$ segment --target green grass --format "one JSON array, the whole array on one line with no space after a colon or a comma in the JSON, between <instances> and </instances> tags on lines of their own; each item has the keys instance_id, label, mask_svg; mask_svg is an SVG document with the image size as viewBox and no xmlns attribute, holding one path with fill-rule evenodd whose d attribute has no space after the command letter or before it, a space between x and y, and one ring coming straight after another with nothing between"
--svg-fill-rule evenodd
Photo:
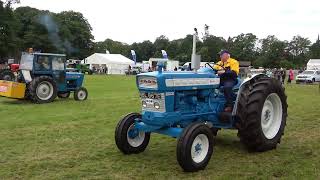
<instances>
[{"instance_id":1,"label":"green grass","mask_svg":"<svg viewBox=\"0 0 320 180\"><path fill-rule=\"evenodd\" d=\"M248 153L236 136L237 131L225 130L220 131L216 140L213 157L205 170L194 173L183 173L176 160L176 139L152 133L151 142L145 152L135 155L123 155L117 149L114 140L114 129L120 117L127 113L140 110L140 106L138 94L133 77L119 76L86 76L85 85L89 92L89 99L84 102L76 102L72 98L65 100L58 99L49 104L38 105L22 100L17 100L0 97L0 179L178 179L274 179L278 178L291 179L320 179L320 94L318 90L318 86L293 84L286 87L288 97L289 111L286 130L281 143L276 150L263 153Z\"/></svg>"}]
</instances>

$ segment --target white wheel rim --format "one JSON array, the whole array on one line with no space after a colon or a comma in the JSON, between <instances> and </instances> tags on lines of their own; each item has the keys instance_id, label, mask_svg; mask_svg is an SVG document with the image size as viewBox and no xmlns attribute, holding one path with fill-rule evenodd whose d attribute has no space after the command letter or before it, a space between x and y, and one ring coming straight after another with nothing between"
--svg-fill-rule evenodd
<instances>
[{"instance_id":1,"label":"white wheel rim","mask_svg":"<svg viewBox=\"0 0 320 180\"><path fill-rule=\"evenodd\" d=\"M271 139L275 137L277 135L281 125L282 119L282 103L280 97L275 93L271 93L266 99L264 103L261 115L261 124L262 130L264 134L267 139Z\"/></svg>"},{"instance_id":2,"label":"white wheel rim","mask_svg":"<svg viewBox=\"0 0 320 180\"><path fill-rule=\"evenodd\" d=\"M127 135L127 140L129 144L133 147L139 147L144 141L145 137L145 133L141 131L140 131L136 137L132 138L131 138L129 134L130 130L133 130L134 128L134 124L133 124L128 128Z\"/></svg>"},{"instance_id":3,"label":"white wheel rim","mask_svg":"<svg viewBox=\"0 0 320 180\"><path fill-rule=\"evenodd\" d=\"M41 82L38 86L36 90L37 97L42 100L47 100L51 98L53 94L54 90L53 89L53 85L50 83L46 81L42 81L44 82Z\"/></svg>"},{"instance_id":4,"label":"white wheel rim","mask_svg":"<svg viewBox=\"0 0 320 180\"><path fill-rule=\"evenodd\" d=\"M9 75L5 75L3 78L3 80L10 81L11 80L11 76Z\"/></svg>"},{"instance_id":5,"label":"white wheel rim","mask_svg":"<svg viewBox=\"0 0 320 180\"><path fill-rule=\"evenodd\" d=\"M80 100L84 100L86 96L86 92L82 90L78 91L78 99Z\"/></svg>"},{"instance_id":6,"label":"white wheel rim","mask_svg":"<svg viewBox=\"0 0 320 180\"><path fill-rule=\"evenodd\" d=\"M199 163L203 161L206 157L208 153L209 149L209 142L208 137L204 134L199 134L194 140L191 147L191 157L194 162Z\"/></svg>"}]
</instances>

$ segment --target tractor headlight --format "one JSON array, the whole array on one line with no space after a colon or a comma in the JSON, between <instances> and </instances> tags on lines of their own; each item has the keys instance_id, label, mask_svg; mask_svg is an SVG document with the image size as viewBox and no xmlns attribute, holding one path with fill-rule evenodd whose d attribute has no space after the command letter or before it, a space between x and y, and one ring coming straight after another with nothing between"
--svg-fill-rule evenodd
<instances>
[{"instance_id":1,"label":"tractor headlight","mask_svg":"<svg viewBox=\"0 0 320 180\"><path fill-rule=\"evenodd\" d=\"M157 102L154 103L154 108L159 109L160 109L160 104Z\"/></svg>"},{"instance_id":2,"label":"tractor headlight","mask_svg":"<svg viewBox=\"0 0 320 180\"><path fill-rule=\"evenodd\" d=\"M147 106L147 105L146 101L142 101L142 105L145 109Z\"/></svg>"},{"instance_id":3,"label":"tractor headlight","mask_svg":"<svg viewBox=\"0 0 320 180\"><path fill-rule=\"evenodd\" d=\"M166 111L165 100L165 93L146 92L140 92L140 93L142 108L143 111L162 112L164 112Z\"/></svg>"}]
</instances>

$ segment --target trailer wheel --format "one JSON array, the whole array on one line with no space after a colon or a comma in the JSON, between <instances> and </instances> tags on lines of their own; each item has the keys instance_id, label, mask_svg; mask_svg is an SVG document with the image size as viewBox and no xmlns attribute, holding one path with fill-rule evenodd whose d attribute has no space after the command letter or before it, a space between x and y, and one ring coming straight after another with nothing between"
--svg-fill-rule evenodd
<instances>
[{"instance_id":1,"label":"trailer wheel","mask_svg":"<svg viewBox=\"0 0 320 180\"><path fill-rule=\"evenodd\" d=\"M70 92L59 92L58 95L58 97L64 99L65 98L69 98L70 96Z\"/></svg>"},{"instance_id":2,"label":"trailer wheel","mask_svg":"<svg viewBox=\"0 0 320 180\"><path fill-rule=\"evenodd\" d=\"M183 170L188 172L192 172L204 169L208 164L213 153L213 141L214 137L212 133L211 129L202 123L194 123L185 128L181 136L178 141L177 148L177 160L180 165L183 169Z\"/></svg>"},{"instance_id":3,"label":"trailer wheel","mask_svg":"<svg viewBox=\"0 0 320 180\"><path fill-rule=\"evenodd\" d=\"M119 150L125 154L130 154L134 153L136 154L144 151L148 145L150 138L150 133L140 131L140 132L135 129L134 128L134 123L137 118L141 118L141 114L137 113L130 113L120 120L116 128L115 133L115 141L117 146Z\"/></svg>"},{"instance_id":4,"label":"trailer wheel","mask_svg":"<svg viewBox=\"0 0 320 180\"><path fill-rule=\"evenodd\" d=\"M0 71L0 80L10 81L14 81L15 77L15 75L9 70L2 70L4 71Z\"/></svg>"},{"instance_id":5,"label":"trailer wheel","mask_svg":"<svg viewBox=\"0 0 320 180\"><path fill-rule=\"evenodd\" d=\"M74 93L74 99L78 101L82 101L86 100L88 96L88 92L86 88L82 87L81 87L77 89L76 90Z\"/></svg>"},{"instance_id":6,"label":"trailer wheel","mask_svg":"<svg viewBox=\"0 0 320 180\"><path fill-rule=\"evenodd\" d=\"M29 91L30 99L34 102L39 104L52 102L57 96L57 89L55 81L50 77L48 76L38 76L40 77L35 77L29 85L28 89Z\"/></svg>"},{"instance_id":7,"label":"trailer wheel","mask_svg":"<svg viewBox=\"0 0 320 180\"><path fill-rule=\"evenodd\" d=\"M244 90L241 92L237 111L237 115L240 121L238 135L240 137L240 141L244 143L250 151L265 151L275 149L277 145L280 141L285 129L287 114L287 97L285 93L284 89L279 81L275 79L271 78L264 78L266 77L255 80L255 81L244 86Z\"/></svg>"}]
</instances>

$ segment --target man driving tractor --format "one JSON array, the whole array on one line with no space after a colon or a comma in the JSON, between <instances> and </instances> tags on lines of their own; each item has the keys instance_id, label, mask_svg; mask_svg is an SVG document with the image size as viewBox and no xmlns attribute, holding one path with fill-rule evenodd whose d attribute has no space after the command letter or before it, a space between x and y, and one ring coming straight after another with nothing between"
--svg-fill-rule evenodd
<instances>
[{"instance_id":1,"label":"man driving tractor","mask_svg":"<svg viewBox=\"0 0 320 180\"><path fill-rule=\"evenodd\" d=\"M230 58L230 54L228 50L223 50L219 52L220 60L214 67L214 69L218 70L218 74L220 77L220 83L223 87L226 100L225 108L224 112L232 112L233 102L235 96L233 92L233 87L236 85L237 81L237 77L239 73L239 63L236 59Z\"/></svg>"}]
</instances>

